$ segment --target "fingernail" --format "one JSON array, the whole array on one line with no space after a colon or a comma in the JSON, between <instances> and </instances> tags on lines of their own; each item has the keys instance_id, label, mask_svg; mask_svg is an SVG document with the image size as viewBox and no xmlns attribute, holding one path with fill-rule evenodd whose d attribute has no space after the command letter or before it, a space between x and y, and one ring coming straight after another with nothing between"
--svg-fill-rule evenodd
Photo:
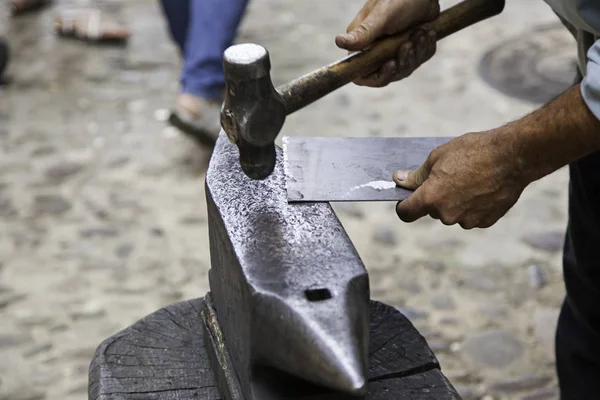
<instances>
[{"instance_id":1,"label":"fingernail","mask_svg":"<svg viewBox=\"0 0 600 400\"><path fill-rule=\"evenodd\" d=\"M356 39L355 35L352 33L345 33L340 36L346 41L355 41Z\"/></svg>"},{"instance_id":2,"label":"fingernail","mask_svg":"<svg viewBox=\"0 0 600 400\"><path fill-rule=\"evenodd\" d=\"M394 179L398 181L405 181L408 177L408 171L398 170L394 172Z\"/></svg>"}]
</instances>

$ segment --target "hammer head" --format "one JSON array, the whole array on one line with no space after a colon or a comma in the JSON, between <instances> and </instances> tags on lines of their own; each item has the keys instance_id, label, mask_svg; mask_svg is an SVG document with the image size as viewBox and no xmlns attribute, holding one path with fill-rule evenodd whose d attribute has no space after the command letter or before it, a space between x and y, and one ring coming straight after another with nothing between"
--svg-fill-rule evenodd
<instances>
[{"instance_id":1,"label":"hammer head","mask_svg":"<svg viewBox=\"0 0 600 400\"><path fill-rule=\"evenodd\" d=\"M226 95L221 111L221 124L230 141L237 145L239 150L240 166L247 176L253 179L265 179L273 172L276 160L275 146L274 142L284 123L286 114L285 104L273 85L270 76L270 58L267 50L259 45L251 44L241 44L229 47L224 54L224 74L226 82Z\"/></svg>"}]
</instances>

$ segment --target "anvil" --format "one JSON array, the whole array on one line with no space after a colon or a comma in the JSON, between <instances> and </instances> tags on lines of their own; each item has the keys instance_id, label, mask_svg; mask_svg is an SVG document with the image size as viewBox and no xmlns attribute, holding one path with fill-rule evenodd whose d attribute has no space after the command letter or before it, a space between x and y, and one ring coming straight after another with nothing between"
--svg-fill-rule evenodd
<instances>
[{"instance_id":1,"label":"anvil","mask_svg":"<svg viewBox=\"0 0 600 400\"><path fill-rule=\"evenodd\" d=\"M221 363L234 370L227 375L229 389L237 387L229 396L234 399L256 399L257 384L256 371L262 367L270 367L321 386L352 395L363 395L366 389L369 335L369 282L367 272L351 241L328 203L288 204L281 150L277 148L277 161L274 173L265 180L251 180L240 170L238 149L222 133L214 149L206 180L211 261L209 307L204 311L205 325Z\"/></svg>"}]
</instances>

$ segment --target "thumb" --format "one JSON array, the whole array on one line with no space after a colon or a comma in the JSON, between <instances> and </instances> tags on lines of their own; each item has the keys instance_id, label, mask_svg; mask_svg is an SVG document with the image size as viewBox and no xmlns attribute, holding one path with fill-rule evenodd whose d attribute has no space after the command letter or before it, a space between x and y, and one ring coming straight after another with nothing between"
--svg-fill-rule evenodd
<instances>
[{"instance_id":1,"label":"thumb","mask_svg":"<svg viewBox=\"0 0 600 400\"><path fill-rule=\"evenodd\" d=\"M375 11L373 11L356 27L352 29L347 33L336 36L336 45L341 48L351 51L358 51L366 48L382 35L384 25L386 21L385 17L381 16Z\"/></svg>"},{"instance_id":2,"label":"thumb","mask_svg":"<svg viewBox=\"0 0 600 400\"><path fill-rule=\"evenodd\" d=\"M393 179L396 184L407 189L415 190L422 185L429 176L429 169L427 165L423 164L417 169L412 171L400 170L395 171L393 175Z\"/></svg>"}]
</instances>

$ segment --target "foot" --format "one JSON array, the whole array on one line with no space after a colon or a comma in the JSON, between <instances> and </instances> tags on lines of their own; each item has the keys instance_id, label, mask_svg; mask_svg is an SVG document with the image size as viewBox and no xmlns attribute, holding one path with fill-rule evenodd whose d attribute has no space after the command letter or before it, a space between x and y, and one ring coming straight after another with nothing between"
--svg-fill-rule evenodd
<instances>
[{"instance_id":1,"label":"foot","mask_svg":"<svg viewBox=\"0 0 600 400\"><path fill-rule=\"evenodd\" d=\"M220 112L221 102L215 101L210 101L194 95L184 93L179 95L176 101L175 109L172 113L170 119L171 124L175 126L187 134L193 137L202 143L211 146L216 142L220 129Z\"/></svg>"},{"instance_id":2,"label":"foot","mask_svg":"<svg viewBox=\"0 0 600 400\"><path fill-rule=\"evenodd\" d=\"M55 18L55 29L58 34L62 36L73 37L83 40L101 42L101 41L118 42L125 42L130 36L130 31L106 14L99 10L95 9L65 9L58 12Z\"/></svg>"}]
</instances>

